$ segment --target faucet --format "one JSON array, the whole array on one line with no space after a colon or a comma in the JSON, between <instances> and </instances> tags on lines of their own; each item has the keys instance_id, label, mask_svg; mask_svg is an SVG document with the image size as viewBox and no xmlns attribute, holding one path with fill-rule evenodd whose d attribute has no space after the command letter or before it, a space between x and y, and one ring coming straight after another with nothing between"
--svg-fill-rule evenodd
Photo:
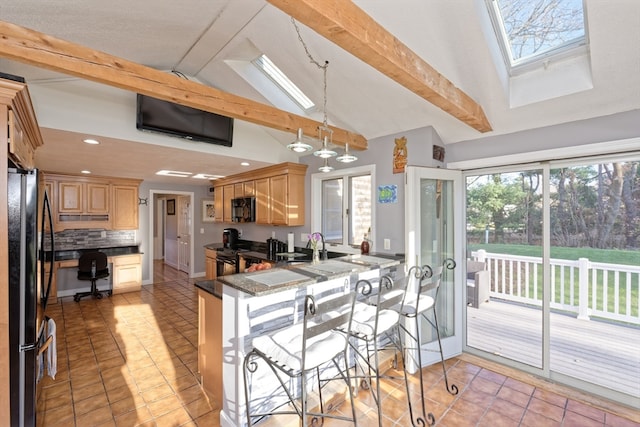
<instances>
[{"instance_id":1,"label":"faucet","mask_svg":"<svg viewBox=\"0 0 640 427\"><path fill-rule=\"evenodd\" d=\"M328 255L327 253L324 235L320 232L315 232L311 234L313 235L316 234L320 236L321 237L322 245L322 249L320 252L320 260L324 260L328 259ZM310 239L307 243L306 248L309 248L311 240Z\"/></svg>"}]
</instances>

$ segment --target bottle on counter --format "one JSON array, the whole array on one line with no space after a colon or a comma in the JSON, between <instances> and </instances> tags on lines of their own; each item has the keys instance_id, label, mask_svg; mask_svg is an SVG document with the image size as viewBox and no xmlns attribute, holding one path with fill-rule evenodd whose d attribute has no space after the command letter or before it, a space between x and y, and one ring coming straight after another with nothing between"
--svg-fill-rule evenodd
<instances>
[{"instance_id":1,"label":"bottle on counter","mask_svg":"<svg viewBox=\"0 0 640 427\"><path fill-rule=\"evenodd\" d=\"M360 246L361 252L363 255L369 254L370 244L369 245L368 235L366 232L364 235L364 238Z\"/></svg>"}]
</instances>

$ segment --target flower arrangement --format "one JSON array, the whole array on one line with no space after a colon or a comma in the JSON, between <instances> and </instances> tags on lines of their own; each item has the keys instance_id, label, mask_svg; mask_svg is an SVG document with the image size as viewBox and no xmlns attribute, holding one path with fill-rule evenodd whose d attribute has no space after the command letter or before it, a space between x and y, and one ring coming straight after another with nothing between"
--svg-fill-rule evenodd
<instances>
[{"instance_id":1,"label":"flower arrangement","mask_svg":"<svg viewBox=\"0 0 640 427\"><path fill-rule=\"evenodd\" d=\"M319 232L315 232L308 235L309 242L310 244L310 248L315 251L319 250L318 249L318 244L321 242L322 238L321 234Z\"/></svg>"}]
</instances>

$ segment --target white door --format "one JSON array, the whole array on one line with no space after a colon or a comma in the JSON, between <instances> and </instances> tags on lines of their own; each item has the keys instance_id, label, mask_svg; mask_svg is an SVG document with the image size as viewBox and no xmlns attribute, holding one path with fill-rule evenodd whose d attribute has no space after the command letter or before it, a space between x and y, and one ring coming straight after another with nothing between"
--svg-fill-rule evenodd
<instances>
[{"instance_id":1,"label":"white door","mask_svg":"<svg viewBox=\"0 0 640 427\"><path fill-rule=\"evenodd\" d=\"M191 239L191 234L190 234L192 218L192 212L190 200L189 196L179 196L177 202L176 211L178 215L178 233L177 237L178 241L178 269L185 272L189 273L190 271L189 267L191 263L190 255Z\"/></svg>"},{"instance_id":2,"label":"white door","mask_svg":"<svg viewBox=\"0 0 640 427\"><path fill-rule=\"evenodd\" d=\"M443 273L441 287L438 294L437 311L444 357L449 358L460 354L462 350L462 325L463 291L462 271L464 267L463 245L461 239L463 232L463 207L462 174L458 171L408 166L406 170L405 183L405 206L406 212L405 237L406 267L428 265L432 267L444 264L446 259L453 259L457 266L451 270L445 269ZM439 360L438 345L435 332L428 322L423 320L421 328L422 365L429 365Z\"/></svg>"}]
</instances>

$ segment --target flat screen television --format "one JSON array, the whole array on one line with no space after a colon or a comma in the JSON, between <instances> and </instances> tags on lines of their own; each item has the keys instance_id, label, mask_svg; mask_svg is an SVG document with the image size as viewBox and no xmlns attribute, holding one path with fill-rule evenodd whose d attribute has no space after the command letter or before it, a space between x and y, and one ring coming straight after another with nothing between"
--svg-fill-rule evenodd
<instances>
[{"instance_id":1,"label":"flat screen television","mask_svg":"<svg viewBox=\"0 0 640 427\"><path fill-rule=\"evenodd\" d=\"M233 136L233 118L228 117L139 94L137 94L137 108L136 125L137 129L161 133L196 141L231 147Z\"/></svg>"}]
</instances>

